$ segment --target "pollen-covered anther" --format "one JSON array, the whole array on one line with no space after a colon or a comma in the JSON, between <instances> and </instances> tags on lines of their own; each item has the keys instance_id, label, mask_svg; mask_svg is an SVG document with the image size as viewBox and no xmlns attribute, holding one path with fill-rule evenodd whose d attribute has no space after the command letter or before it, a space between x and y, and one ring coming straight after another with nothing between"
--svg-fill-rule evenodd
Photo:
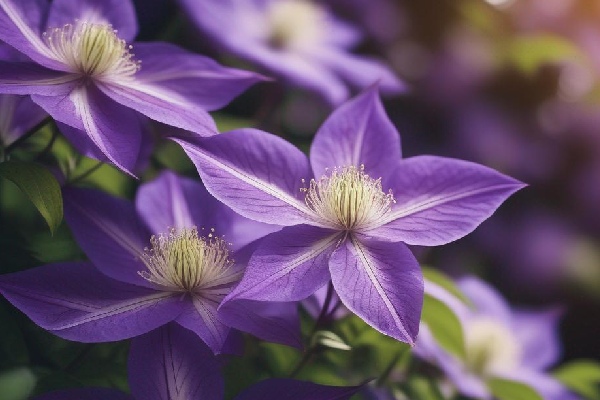
<instances>
[{"instance_id":1,"label":"pollen-covered anther","mask_svg":"<svg viewBox=\"0 0 600 400\"><path fill-rule=\"evenodd\" d=\"M138 272L144 279L168 290L201 293L206 290L216 295L215 288L226 289L241 279L241 272L234 268L234 261L230 256L228 245L224 238L215 236L213 230L205 237L199 235L196 227L183 229L172 229L167 233L154 236L150 240L151 248L145 250L141 257L148 270ZM224 290L222 294L226 294Z\"/></svg>"},{"instance_id":2,"label":"pollen-covered anther","mask_svg":"<svg viewBox=\"0 0 600 400\"><path fill-rule=\"evenodd\" d=\"M268 42L274 49L284 49L301 50L304 46L309 46L322 39L324 35L323 28L326 22L326 14L324 8L312 1L304 0L283 0L270 3L266 13L267 18L266 25L268 28Z\"/></svg>"},{"instance_id":3,"label":"pollen-covered anther","mask_svg":"<svg viewBox=\"0 0 600 400\"><path fill-rule=\"evenodd\" d=\"M305 201L308 207L320 217L333 226L346 230L365 228L375 224L387 214L395 202L392 191L385 193L382 188L381 178L373 179L364 172L364 164L359 167L353 166L338 168L334 168L329 175L325 175L317 180L312 179L308 188L300 189L306 193Z\"/></svg>"},{"instance_id":4,"label":"pollen-covered anther","mask_svg":"<svg viewBox=\"0 0 600 400\"><path fill-rule=\"evenodd\" d=\"M72 68L74 72L90 77L130 77L140 69L140 62L136 61L131 53L132 47L118 37L117 32L108 24L94 23L76 20L75 24L67 24L60 28L54 28L43 34L49 49L56 58Z\"/></svg>"}]
</instances>

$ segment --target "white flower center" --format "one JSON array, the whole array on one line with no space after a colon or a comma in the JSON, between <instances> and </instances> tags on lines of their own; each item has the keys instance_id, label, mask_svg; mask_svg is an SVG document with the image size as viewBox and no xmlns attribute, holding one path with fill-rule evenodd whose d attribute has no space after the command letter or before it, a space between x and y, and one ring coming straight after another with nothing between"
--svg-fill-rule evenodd
<instances>
[{"instance_id":1,"label":"white flower center","mask_svg":"<svg viewBox=\"0 0 600 400\"><path fill-rule=\"evenodd\" d=\"M89 77L99 78L108 76L129 77L135 74L140 69L140 63L134 60L133 54L129 51L133 48L117 36L117 31L113 29L111 25L77 21L75 25L67 24L60 28L53 29L43 34L49 49L54 54L56 58L72 68L73 72Z\"/></svg>"},{"instance_id":2,"label":"white flower center","mask_svg":"<svg viewBox=\"0 0 600 400\"><path fill-rule=\"evenodd\" d=\"M267 11L268 42L272 47L277 49L300 50L321 40L324 36L324 28L326 25L326 11L320 6L311 1L303 0L282 0L272 2Z\"/></svg>"},{"instance_id":3,"label":"white flower center","mask_svg":"<svg viewBox=\"0 0 600 400\"><path fill-rule=\"evenodd\" d=\"M467 365L470 370L480 375L486 375L493 372L509 371L519 365L521 356L521 347L514 335L507 327L495 320L485 317L481 317L470 322L466 328L465 335L467 358Z\"/></svg>"},{"instance_id":4,"label":"white flower center","mask_svg":"<svg viewBox=\"0 0 600 400\"><path fill-rule=\"evenodd\" d=\"M213 231L206 237L199 236L196 227L189 229L172 229L167 233L151 237L151 249L146 249L141 258L148 270L138 272L143 278L165 289L175 291L201 293L205 290L217 288L228 289L220 293L224 296L231 286L240 280L242 273L234 268L234 262L230 257L227 243L223 238L214 236Z\"/></svg>"},{"instance_id":5,"label":"white flower center","mask_svg":"<svg viewBox=\"0 0 600 400\"><path fill-rule=\"evenodd\" d=\"M329 176L322 176L319 180L311 179L309 188L302 189L306 194L305 201L308 207L314 211L317 215L332 226L346 230L350 230L369 227L375 224L388 213L395 202L392 192L384 193L382 189L381 178L375 179L364 173L364 165L359 168L354 166L333 169Z\"/></svg>"}]
</instances>

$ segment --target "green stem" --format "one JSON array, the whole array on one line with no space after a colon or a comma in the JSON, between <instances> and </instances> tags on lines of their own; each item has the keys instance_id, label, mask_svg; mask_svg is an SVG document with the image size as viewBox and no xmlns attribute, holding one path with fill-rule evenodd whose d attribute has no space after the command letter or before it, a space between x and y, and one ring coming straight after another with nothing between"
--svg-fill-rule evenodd
<instances>
[{"instance_id":1,"label":"green stem","mask_svg":"<svg viewBox=\"0 0 600 400\"><path fill-rule=\"evenodd\" d=\"M5 153L8 154L12 151L19 146L48 123L53 120L51 117L47 117L27 132L5 148Z\"/></svg>"},{"instance_id":2,"label":"green stem","mask_svg":"<svg viewBox=\"0 0 600 400\"><path fill-rule=\"evenodd\" d=\"M85 172L80 175L76 177L75 177L67 182L68 185L72 185L82 181L83 180L91 175L104 165L101 161L97 161L97 164L92 167Z\"/></svg>"},{"instance_id":3,"label":"green stem","mask_svg":"<svg viewBox=\"0 0 600 400\"><path fill-rule=\"evenodd\" d=\"M56 126L53 126L51 139L41 152L36 156L36 160L40 159L48 153L52 148L58 136L58 130Z\"/></svg>"}]
</instances>

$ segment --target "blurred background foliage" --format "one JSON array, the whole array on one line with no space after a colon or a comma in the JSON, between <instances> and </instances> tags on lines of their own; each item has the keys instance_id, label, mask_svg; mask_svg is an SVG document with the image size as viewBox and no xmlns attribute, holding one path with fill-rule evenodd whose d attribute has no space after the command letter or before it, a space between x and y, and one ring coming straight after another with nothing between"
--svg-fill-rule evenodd
<instances>
[{"instance_id":1,"label":"blurred background foliage","mask_svg":"<svg viewBox=\"0 0 600 400\"><path fill-rule=\"evenodd\" d=\"M600 130L600 3L596 0L422 0L330 1L342 16L364 26L369 35L358 51L384 57L412 89L407 95L385 101L387 112L402 134L404 156L426 153L472 160L498 169L531 185L513 197L471 236L441 248L415 249L421 262L433 267L425 273L434 281L441 270L454 277L473 272L493 283L514 305L527 306L563 305L566 312L560 327L565 361L582 358L600 360ZM310 363L295 376L327 384L355 384L371 378L404 382L396 388L414 399L442 399L439 389L428 380L411 372L429 368L413 358L407 346L377 333L358 318L350 315L331 327L306 361L299 351L246 338L246 355L225 365L228 398L255 381L271 376L289 376L299 363ZM128 343L86 344L63 341L37 327L4 300L0 301L0 399L21 400L53 388L80 386L108 386L127 390L126 369ZM11 154L13 160L33 161L47 165L60 182L99 188L118 196L132 198L139 184L152 178L166 167L187 176L197 176L194 168L177 144L157 138L157 147L139 181L77 154L67 141L47 125ZM52 262L85 259L63 222L52 232L29 198L11 180L0 178L0 273L13 272ZM269 82L251 89L214 116L220 131L252 126L279 134L308 152L312 135L331 110L310 95ZM141 25L140 40L169 40L237 67L251 67L218 52L207 39L202 39L171 0L148 1L136 1ZM570 380L592 399L600 399L600 372L592 365L570 364L557 372L566 383ZM460 352L460 332L442 305L426 300L424 317L447 328L444 344ZM304 331L308 335L314 322L307 313L302 314ZM585 383L571 377L588 374ZM158 133L166 127L151 126Z\"/></svg>"}]
</instances>

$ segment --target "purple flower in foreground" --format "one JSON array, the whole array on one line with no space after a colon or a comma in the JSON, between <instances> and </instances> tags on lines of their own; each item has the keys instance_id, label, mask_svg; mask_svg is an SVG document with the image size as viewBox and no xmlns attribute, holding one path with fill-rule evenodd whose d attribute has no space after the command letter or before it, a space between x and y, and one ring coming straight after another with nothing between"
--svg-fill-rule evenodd
<instances>
[{"instance_id":1,"label":"purple flower in foreground","mask_svg":"<svg viewBox=\"0 0 600 400\"><path fill-rule=\"evenodd\" d=\"M495 378L507 379L521 382L532 387L546 400L565 400L571 398L569 393L557 380L542 372L556 362L559 356L560 350L557 328L560 312L553 310L539 312L511 310L505 300L491 287L476 278L465 278L458 282L459 287L472 304L472 308L433 284L425 290L429 293L437 297L451 307L463 325L466 358L462 359L447 352L435 340L427 327L423 326L415 350L417 355L437 365L463 395L484 399L491 399L492 395L487 385L488 381Z\"/></svg>"},{"instance_id":2,"label":"purple flower in foreground","mask_svg":"<svg viewBox=\"0 0 600 400\"><path fill-rule=\"evenodd\" d=\"M53 264L0 277L0 292L15 306L24 312L37 324L63 338L85 342L115 341L140 335L172 321L196 333L215 353L232 350L223 348L231 333L230 325L223 322L216 308L242 277L245 262L254 246L245 244L273 230L273 228L246 219L234 213L211 197L199 183L164 172L155 182L142 185L134 204L94 190L65 189L65 216L74 236L92 262ZM294 345L300 342L294 305L249 302L236 304L225 318L234 318L237 326L264 339ZM231 250L228 241L235 243Z\"/></svg>"},{"instance_id":3,"label":"purple flower in foreground","mask_svg":"<svg viewBox=\"0 0 600 400\"><path fill-rule=\"evenodd\" d=\"M207 136L216 133L215 125L207 111L222 107L250 85L261 79L258 75L245 71L223 68L211 59L189 53L175 46L164 43L136 43L133 47L126 44L134 38L137 28L134 8L129 0L55 0L50 4L44 1L28 0L0 0L0 39L30 58L28 62L0 62L0 92L4 93L28 95L60 124L61 130L78 149L88 152L92 147L100 160L107 159L123 170L131 171L137 159L142 140L139 113L160 122Z\"/></svg>"},{"instance_id":4,"label":"purple flower in foreground","mask_svg":"<svg viewBox=\"0 0 600 400\"><path fill-rule=\"evenodd\" d=\"M348 50L357 45L361 38L360 33L352 27L337 19L324 4L307 0L208 0L204 1L190 0L179 0L197 26L228 51L250 61L296 85L318 93L331 104L338 104L350 97L345 81L359 88L364 88L379 80L384 92L395 94L404 90L404 86L384 64L372 58L351 54Z\"/></svg>"},{"instance_id":5,"label":"purple flower in foreground","mask_svg":"<svg viewBox=\"0 0 600 400\"><path fill-rule=\"evenodd\" d=\"M218 360L207 347L197 341L193 334L175 324L170 324L133 340L129 357L129 380L132 396L110 389L75 389L53 392L39 396L35 400L171 400L175 399L188 400L222 400L224 396L223 380L219 370ZM346 400L359 391L362 387L334 387L287 379L269 379L258 383L236 396L235 400Z\"/></svg>"},{"instance_id":6,"label":"purple flower in foreground","mask_svg":"<svg viewBox=\"0 0 600 400\"><path fill-rule=\"evenodd\" d=\"M266 237L253 255L241 283L225 300L248 299L267 301L295 301L308 297L330 280L343 304L378 330L400 340L413 343L417 334L423 297L423 282L419 265L406 244L428 246L445 244L466 235L492 214L497 207L523 184L486 167L465 161L429 156L401 159L399 134L387 117L374 87L336 110L319 130L313 141L310 160L294 146L278 137L254 129L244 129L192 142L178 139L197 167L208 190L220 200L244 216L266 223L276 223L287 227Z\"/></svg>"}]
</instances>

